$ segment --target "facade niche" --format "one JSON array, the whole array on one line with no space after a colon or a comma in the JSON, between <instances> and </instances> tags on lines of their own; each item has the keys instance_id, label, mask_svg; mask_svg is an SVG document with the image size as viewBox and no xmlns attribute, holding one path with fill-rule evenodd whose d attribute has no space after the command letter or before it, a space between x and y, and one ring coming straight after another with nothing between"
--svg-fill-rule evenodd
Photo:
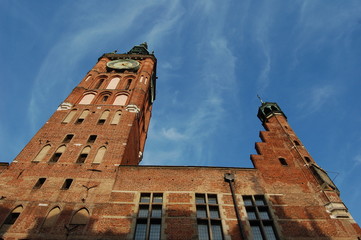
<instances>
[{"instance_id":1,"label":"facade niche","mask_svg":"<svg viewBox=\"0 0 361 240\"><path fill-rule=\"evenodd\" d=\"M113 105L125 106L128 98L128 96L124 94L116 96L115 100L114 101Z\"/></svg>"},{"instance_id":2,"label":"facade niche","mask_svg":"<svg viewBox=\"0 0 361 240\"><path fill-rule=\"evenodd\" d=\"M70 222L70 225L86 225L88 223L89 215L89 211L85 208L81 208L83 209L78 210L73 216Z\"/></svg>"},{"instance_id":3,"label":"facade niche","mask_svg":"<svg viewBox=\"0 0 361 240\"><path fill-rule=\"evenodd\" d=\"M48 144L49 145L46 145L42 148L33 161L34 162L38 162L42 161L50 149L52 147Z\"/></svg>"},{"instance_id":4,"label":"facade niche","mask_svg":"<svg viewBox=\"0 0 361 240\"><path fill-rule=\"evenodd\" d=\"M84 95L80 102L78 103L81 104L90 104L93 100L95 96L95 94L93 93L89 93L85 95Z\"/></svg>"},{"instance_id":5,"label":"facade niche","mask_svg":"<svg viewBox=\"0 0 361 240\"><path fill-rule=\"evenodd\" d=\"M99 148L94 159L93 164L99 164L101 163L106 152L106 147L103 146Z\"/></svg>"},{"instance_id":6,"label":"facade niche","mask_svg":"<svg viewBox=\"0 0 361 240\"><path fill-rule=\"evenodd\" d=\"M116 111L114 116L111 122L111 124L118 124L120 120L122 112L123 111L118 110L120 111Z\"/></svg>"},{"instance_id":7,"label":"facade niche","mask_svg":"<svg viewBox=\"0 0 361 240\"><path fill-rule=\"evenodd\" d=\"M76 124L81 124L85 119L88 115L89 114L89 110L85 109L87 110L84 110L75 123Z\"/></svg>"},{"instance_id":8,"label":"facade niche","mask_svg":"<svg viewBox=\"0 0 361 240\"><path fill-rule=\"evenodd\" d=\"M108 117L110 112L109 110L105 110L100 117L97 124L99 125L103 125L106 121Z\"/></svg>"},{"instance_id":9,"label":"facade niche","mask_svg":"<svg viewBox=\"0 0 361 240\"><path fill-rule=\"evenodd\" d=\"M106 88L107 89L116 89L118 84L119 84L120 80L120 78L118 77L116 77L112 79L111 80Z\"/></svg>"},{"instance_id":10,"label":"facade niche","mask_svg":"<svg viewBox=\"0 0 361 240\"><path fill-rule=\"evenodd\" d=\"M46 217L46 218L42 226L43 227L51 227L55 226L57 220L59 216L61 211L59 207L53 207L55 208L51 209Z\"/></svg>"},{"instance_id":11,"label":"facade niche","mask_svg":"<svg viewBox=\"0 0 361 240\"><path fill-rule=\"evenodd\" d=\"M74 109L70 111L70 112L63 121L62 123L68 123L72 120L75 115L77 111L78 110Z\"/></svg>"}]
</instances>

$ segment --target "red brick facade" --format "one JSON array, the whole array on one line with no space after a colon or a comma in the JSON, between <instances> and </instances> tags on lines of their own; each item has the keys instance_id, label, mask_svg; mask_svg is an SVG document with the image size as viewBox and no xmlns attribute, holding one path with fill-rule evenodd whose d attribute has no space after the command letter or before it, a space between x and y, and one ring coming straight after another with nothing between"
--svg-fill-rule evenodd
<instances>
[{"instance_id":1,"label":"red brick facade","mask_svg":"<svg viewBox=\"0 0 361 240\"><path fill-rule=\"evenodd\" d=\"M156 70L156 58L147 52L145 45L139 45L141 52L132 51L127 54L104 54L43 127L39 131L10 165L0 164L0 239L151 239L198 239L204 236L209 239L252 239L259 235L266 239L333 239L358 239L361 235L361 230L351 217L339 196L339 192L327 175L314 161L291 128L284 114L275 103L264 103L260 108L259 116L266 130L260 133L261 142L255 144L258 155L250 156L255 168L194 167L139 166L149 124L155 92ZM106 66L109 61L131 59L140 63L138 68L115 69ZM126 101L114 106L118 95L126 95ZM83 105L84 98L88 93L91 101ZM225 180L225 174L230 174L235 180ZM117 83L115 88L109 86L112 80ZM88 110L81 121L83 110ZM118 113L120 118L116 121Z\"/></svg>"}]
</instances>

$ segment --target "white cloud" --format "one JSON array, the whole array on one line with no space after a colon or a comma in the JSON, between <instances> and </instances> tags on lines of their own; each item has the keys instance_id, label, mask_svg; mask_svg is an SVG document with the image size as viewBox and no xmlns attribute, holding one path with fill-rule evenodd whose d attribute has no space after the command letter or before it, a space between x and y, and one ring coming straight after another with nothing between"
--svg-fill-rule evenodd
<instances>
[{"instance_id":1,"label":"white cloud","mask_svg":"<svg viewBox=\"0 0 361 240\"><path fill-rule=\"evenodd\" d=\"M172 128L165 129L164 127L162 130L162 136L163 136L167 139L174 141L184 140L188 138L186 135L181 133L176 129L172 127Z\"/></svg>"}]
</instances>

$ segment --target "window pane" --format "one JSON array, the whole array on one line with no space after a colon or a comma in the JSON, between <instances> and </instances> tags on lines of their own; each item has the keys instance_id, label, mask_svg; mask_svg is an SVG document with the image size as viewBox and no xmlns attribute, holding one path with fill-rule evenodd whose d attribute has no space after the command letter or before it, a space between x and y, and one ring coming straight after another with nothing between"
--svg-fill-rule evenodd
<instances>
[{"instance_id":1,"label":"window pane","mask_svg":"<svg viewBox=\"0 0 361 240\"><path fill-rule=\"evenodd\" d=\"M218 212L218 207L214 206L210 206L212 207L209 207L210 215L211 218L220 218L219 211Z\"/></svg>"},{"instance_id":2,"label":"window pane","mask_svg":"<svg viewBox=\"0 0 361 240\"><path fill-rule=\"evenodd\" d=\"M253 237L253 239L256 240L263 240L263 239L260 228L259 226L255 225L256 226L251 226L252 231L254 239Z\"/></svg>"},{"instance_id":3,"label":"window pane","mask_svg":"<svg viewBox=\"0 0 361 240\"><path fill-rule=\"evenodd\" d=\"M223 240L223 238L221 224L217 222L216 223L212 223L211 227L212 233L212 239L215 240Z\"/></svg>"},{"instance_id":4,"label":"window pane","mask_svg":"<svg viewBox=\"0 0 361 240\"><path fill-rule=\"evenodd\" d=\"M158 223L151 223L150 227L149 240L158 240L160 239L161 225Z\"/></svg>"},{"instance_id":5,"label":"window pane","mask_svg":"<svg viewBox=\"0 0 361 240\"><path fill-rule=\"evenodd\" d=\"M253 204L251 198L247 197L244 197L243 202L244 200L244 205L247 206L252 206Z\"/></svg>"},{"instance_id":6,"label":"window pane","mask_svg":"<svg viewBox=\"0 0 361 240\"><path fill-rule=\"evenodd\" d=\"M149 203L150 201L150 194L141 194L140 202L143 203Z\"/></svg>"},{"instance_id":7,"label":"window pane","mask_svg":"<svg viewBox=\"0 0 361 240\"><path fill-rule=\"evenodd\" d=\"M140 206L138 214L138 218L139 217L147 218L148 214L148 210L149 206L147 205L144 206L143 204L142 206Z\"/></svg>"},{"instance_id":8,"label":"window pane","mask_svg":"<svg viewBox=\"0 0 361 240\"><path fill-rule=\"evenodd\" d=\"M257 218L256 214L254 210L247 210L248 219L252 220L256 220Z\"/></svg>"},{"instance_id":9,"label":"window pane","mask_svg":"<svg viewBox=\"0 0 361 240\"><path fill-rule=\"evenodd\" d=\"M135 232L135 236L134 239L137 240L145 240L146 238L146 229L147 225L144 223L137 223Z\"/></svg>"},{"instance_id":10,"label":"window pane","mask_svg":"<svg viewBox=\"0 0 361 240\"><path fill-rule=\"evenodd\" d=\"M263 206L261 205L266 205L264 201L263 197L259 196L257 197L256 195L255 199L256 205L261 206L259 205Z\"/></svg>"},{"instance_id":11,"label":"window pane","mask_svg":"<svg viewBox=\"0 0 361 240\"><path fill-rule=\"evenodd\" d=\"M199 240L209 240L208 226L207 223L203 222L199 222L201 223L198 223L198 230Z\"/></svg>"},{"instance_id":12,"label":"window pane","mask_svg":"<svg viewBox=\"0 0 361 240\"><path fill-rule=\"evenodd\" d=\"M274 231L272 226L269 225L267 226L268 225L264 226L264 231L267 238L267 240L276 240L275 232Z\"/></svg>"},{"instance_id":13,"label":"window pane","mask_svg":"<svg viewBox=\"0 0 361 240\"><path fill-rule=\"evenodd\" d=\"M205 206L197 206L197 217L200 218L206 218L207 216L207 214Z\"/></svg>"},{"instance_id":14,"label":"window pane","mask_svg":"<svg viewBox=\"0 0 361 240\"><path fill-rule=\"evenodd\" d=\"M160 194L154 194L153 197L153 203L162 203L162 195Z\"/></svg>"},{"instance_id":15,"label":"window pane","mask_svg":"<svg viewBox=\"0 0 361 240\"><path fill-rule=\"evenodd\" d=\"M259 214L261 219L266 219L266 220L270 219L269 215L267 211L268 210L263 209L261 210L259 210Z\"/></svg>"},{"instance_id":16,"label":"window pane","mask_svg":"<svg viewBox=\"0 0 361 240\"><path fill-rule=\"evenodd\" d=\"M196 197L196 203L199 204L205 204L205 195L203 194L197 194Z\"/></svg>"},{"instance_id":17,"label":"window pane","mask_svg":"<svg viewBox=\"0 0 361 240\"><path fill-rule=\"evenodd\" d=\"M161 206L153 206L151 217L154 217L159 218L163 215L162 214Z\"/></svg>"},{"instance_id":18,"label":"window pane","mask_svg":"<svg viewBox=\"0 0 361 240\"><path fill-rule=\"evenodd\" d=\"M217 199L216 195L208 195L208 203L211 204L217 204Z\"/></svg>"}]
</instances>

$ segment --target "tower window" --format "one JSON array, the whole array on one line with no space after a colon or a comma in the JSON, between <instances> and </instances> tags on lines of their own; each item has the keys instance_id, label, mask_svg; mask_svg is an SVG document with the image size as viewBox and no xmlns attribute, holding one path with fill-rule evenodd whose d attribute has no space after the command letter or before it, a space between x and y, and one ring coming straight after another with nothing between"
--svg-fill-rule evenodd
<instances>
[{"instance_id":1,"label":"tower window","mask_svg":"<svg viewBox=\"0 0 361 240\"><path fill-rule=\"evenodd\" d=\"M120 78L116 77L112 79L111 80L106 88L107 89L116 89L117 86L120 81Z\"/></svg>"},{"instance_id":2,"label":"tower window","mask_svg":"<svg viewBox=\"0 0 361 240\"><path fill-rule=\"evenodd\" d=\"M279 158L279 160L281 164L282 165L287 166L288 164L286 160L287 159L281 158Z\"/></svg>"},{"instance_id":3,"label":"tower window","mask_svg":"<svg viewBox=\"0 0 361 240\"><path fill-rule=\"evenodd\" d=\"M89 153L91 149L88 145L87 147L84 148L78 158L76 162L77 163L84 163L89 154Z\"/></svg>"},{"instance_id":4,"label":"tower window","mask_svg":"<svg viewBox=\"0 0 361 240\"><path fill-rule=\"evenodd\" d=\"M88 115L89 114L89 110L84 110L75 123L76 124L81 124L85 119Z\"/></svg>"},{"instance_id":5,"label":"tower window","mask_svg":"<svg viewBox=\"0 0 361 240\"><path fill-rule=\"evenodd\" d=\"M109 96L105 95L107 96L103 96L102 101L105 102L108 100Z\"/></svg>"},{"instance_id":6,"label":"tower window","mask_svg":"<svg viewBox=\"0 0 361 240\"><path fill-rule=\"evenodd\" d=\"M124 106L126 104L128 97L127 95L121 94L123 95L118 95L115 99L113 105L117 105Z\"/></svg>"},{"instance_id":7,"label":"tower window","mask_svg":"<svg viewBox=\"0 0 361 240\"><path fill-rule=\"evenodd\" d=\"M73 134L70 134L66 135L63 141L63 143L69 143L72 139L74 135Z\"/></svg>"},{"instance_id":8,"label":"tower window","mask_svg":"<svg viewBox=\"0 0 361 240\"><path fill-rule=\"evenodd\" d=\"M87 141L87 143L94 143L97 137L97 135L90 135Z\"/></svg>"},{"instance_id":9,"label":"tower window","mask_svg":"<svg viewBox=\"0 0 361 240\"><path fill-rule=\"evenodd\" d=\"M98 164L102 162L104 156L106 151L106 147L103 146L99 148L94 159L93 164Z\"/></svg>"},{"instance_id":10,"label":"tower window","mask_svg":"<svg viewBox=\"0 0 361 240\"><path fill-rule=\"evenodd\" d=\"M139 209L136 224L134 240L149 239L161 239L161 231L162 213L163 193L141 193L139 204Z\"/></svg>"},{"instance_id":11,"label":"tower window","mask_svg":"<svg viewBox=\"0 0 361 240\"><path fill-rule=\"evenodd\" d=\"M16 221L20 215L23 210L23 208L22 206L18 206L8 215L0 229L0 232L3 232L8 230Z\"/></svg>"},{"instance_id":12,"label":"tower window","mask_svg":"<svg viewBox=\"0 0 361 240\"><path fill-rule=\"evenodd\" d=\"M64 183L61 189L64 190L68 190L70 187L73 181L73 179L66 179L64 182Z\"/></svg>"},{"instance_id":13,"label":"tower window","mask_svg":"<svg viewBox=\"0 0 361 240\"><path fill-rule=\"evenodd\" d=\"M97 83L95 87L93 88L98 89L99 89L103 83L104 81L104 79L100 79Z\"/></svg>"},{"instance_id":14,"label":"tower window","mask_svg":"<svg viewBox=\"0 0 361 240\"><path fill-rule=\"evenodd\" d=\"M311 161L311 159L310 158L306 156L307 157L304 157L307 163L310 163Z\"/></svg>"},{"instance_id":15,"label":"tower window","mask_svg":"<svg viewBox=\"0 0 361 240\"><path fill-rule=\"evenodd\" d=\"M34 185L33 189L37 189L41 188L44 183L45 183L46 179L47 178L39 178L35 185Z\"/></svg>"},{"instance_id":16,"label":"tower window","mask_svg":"<svg viewBox=\"0 0 361 240\"><path fill-rule=\"evenodd\" d=\"M298 146L300 145L298 141L295 140L294 143L297 147Z\"/></svg>"},{"instance_id":17,"label":"tower window","mask_svg":"<svg viewBox=\"0 0 361 240\"><path fill-rule=\"evenodd\" d=\"M251 239L274 239L274 240L278 239L274 226L272 218L269 212L269 208L266 201L262 195L257 195L255 196L243 196L243 199L247 214L249 223L251 227L253 238Z\"/></svg>"},{"instance_id":18,"label":"tower window","mask_svg":"<svg viewBox=\"0 0 361 240\"><path fill-rule=\"evenodd\" d=\"M99 119L97 124L99 125L103 125L106 121L106 120L108 117L110 112L109 110L105 110L102 114L100 118Z\"/></svg>"},{"instance_id":19,"label":"tower window","mask_svg":"<svg viewBox=\"0 0 361 240\"><path fill-rule=\"evenodd\" d=\"M75 115L77 111L78 110L74 109L73 110L72 109L63 121L62 123L68 123L72 120Z\"/></svg>"},{"instance_id":20,"label":"tower window","mask_svg":"<svg viewBox=\"0 0 361 240\"><path fill-rule=\"evenodd\" d=\"M128 79L127 84L125 88L125 90L128 90L129 89L132 82L132 80L130 79Z\"/></svg>"},{"instance_id":21,"label":"tower window","mask_svg":"<svg viewBox=\"0 0 361 240\"><path fill-rule=\"evenodd\" d=\"M33 161L35 162L39 162L42 161L50 149L52 147L49 145L45 145L37 155Z\"/></svg>"},{"instance_id":22,"label":"tower window","mask_svg":"<svg viewBox=\"0 0 361 240\"><path fill-rule=\"evenodd\" d=\"M81 104L90 104L94 98L95 96L95 94L93 93L88 94L84 95L80 102L78 103Z\"/></svg>"},{"instance_id":23,"label":"tower window","mask_svg":"<svg viewBox=\"0 0 361 240\"><path fill-rule=\"evenodd\" d=\"M213 194L195 194L196 206L196 213L197 219L198 237L199 239L212 240L220 240L224 239L223 234L221 220L218 203L217 195Z\"/></svg>"},{"instance_id":24,"label":"tower window","mask_svg":"<svg viewBox=\"0 0 361 240\"><path fill-rule=\"evenodd\" d=\"M59 147L53 155L49 161L50 162L57 162L63 153L66 149L66 146L62 145L64 146Z\"/></svg>"}]
</instances>

